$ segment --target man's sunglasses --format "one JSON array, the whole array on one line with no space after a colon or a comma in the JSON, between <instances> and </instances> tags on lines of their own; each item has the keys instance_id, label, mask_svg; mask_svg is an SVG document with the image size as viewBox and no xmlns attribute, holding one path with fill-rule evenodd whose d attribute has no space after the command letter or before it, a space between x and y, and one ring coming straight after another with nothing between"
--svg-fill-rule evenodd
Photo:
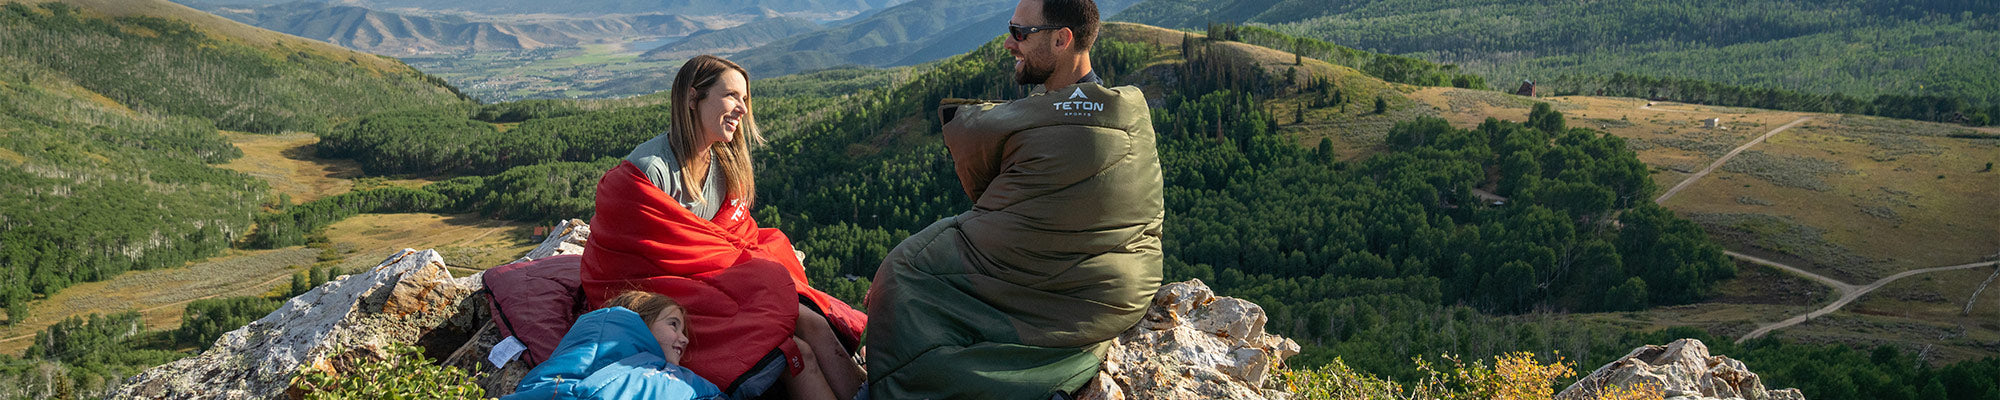
<instances>
[{"instance_id":1,"label":"man's sunglasses","mask_svg":"<svg viewBox=\"0 0 2000 400\"><path fill-rule=\"evenodd\" d=\"M1050 25L1040 26L1025 26L1014 24L1009 24L1009 33L1014 41L1025 41L1028 36L1032 34L1044 31L1049 31L1059 29L1068 29L1071 27Z\"/></svg>"}]
</instances>

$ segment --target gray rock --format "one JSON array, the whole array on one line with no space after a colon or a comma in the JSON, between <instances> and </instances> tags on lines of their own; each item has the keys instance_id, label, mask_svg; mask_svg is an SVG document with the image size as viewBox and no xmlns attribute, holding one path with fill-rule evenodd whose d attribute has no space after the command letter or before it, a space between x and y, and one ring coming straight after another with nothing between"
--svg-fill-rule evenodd
<instances>
[{"instance_id":1,"label":"gray rock","mask_svg":"<svg viewBox=\"0 0 2000 400\"><path fill-rule=\"evenodd\" d=\"M558 255L582 254L585 244L588 240L590 233L590 229L587 223L576 219L569 219L554 227L546 239L534 249L530 250L522 257L512 262L517 263Z\"/></svg>"},{"instance_id":2,"label":"gray rock","mask_svg":"<svg viewBox=\"0 0 2000 400\"><path fill-rule=\"evenodd\" d=\"M353 357L355 353L381 355L389 344L415 344L430 349L456 349L487 323L483 297L470 295L482 286L477 277L451 278L440 255L434 251L406 249L392 255L371 270L339 278L289 300L277 310L248 325L225 334L210 349L198 355L146 370L110 394L109 398L178 399L268 399L285 397L295 375L303 367L331 369L334 357Z\"/></svg>"},{"instance_id":3,"label":"gray rock","mask_svg":"<svg viewBox=\"0 0 2000 400\"><path fill-rule=\"evenodd\" d=\"M1213 291L1198 280L1163 285L1143 321L1114 340L1106 354L1106 361L1100 373L1077 394L1080 399L1110 400L1117 399L1281 399L1288 396L1271 385L1270 376L1283 365L1283 360L1299 352L1300 346L1291 340L1265 333L1264 326L1267 318L1261 306L1240 299L1214 296Z\"/></svg>"},{"instance_id":4,"label":"gray rock","mask_svg":"<svg viewBox=\"0 0 2000 400\"><path fill-rule=\"evenodd\" d=\"M1693 339L1681 339L1664 346L1649 345L1635 349L1627 355L1596 370L1561 392L1555 398L1559 400L1586 399L1595 397L1599 391L1612 387L1634 387L1641 385L1658 387L1666 399L1707 400L1805 400L1796 389L1767 390L1758 375L1751 372L1744 363L1724 356L1712 356L1704 343Z\"/></svg>"}]
</instances>

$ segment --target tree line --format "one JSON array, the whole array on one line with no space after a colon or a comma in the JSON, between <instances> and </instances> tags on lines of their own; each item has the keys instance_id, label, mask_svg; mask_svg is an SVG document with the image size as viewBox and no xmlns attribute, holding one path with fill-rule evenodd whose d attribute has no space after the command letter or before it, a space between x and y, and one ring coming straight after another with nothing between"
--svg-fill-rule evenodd
<instances>
[{"instance_id":1,"label":"tree line","mask_svg":"<svg viewBox=\"0 0 2000 400\"><path fill-rule=\"evenodd\" d=\"M1606 96L1631 97L1701 104L1809 112L1863 114L1903 119L1964 124L1974 126L1993 125L1995 117L2000 117L2000 101L1983 104L1961 97L1883 94L1867 99L1841 94L1819 94L1779 89L1730 85L1694 79L1653 77L1627 74L1621 72L1605 77L1563 77L1539 83L1539 87L1547 87L1549 93L1559 95L1584 94Z\"/></svg>"},{"instance_id":2,"label":"tree line","mask_svg":"<svg viewBox=\"0 0 2000 400\"><path fill-rule=\"evenodd\" d=\"M1987 72L2000 68L2000 59L1987 56L2000 50L2000 30L1993 29L2000 7L1988 2L1953 0L1923 1L1857 0L1806 3L1763 0L1723 3L1679 0L1633 4L1585 3L1508 3L1472 0L1448 1L1372 0L1299 8L1280 14L1275 6L1245 2L1236 6L1268 9L1231 22L1254 24L1292 35L1317 38L1367 50L1460 64L1502 85L1528 80L1542 82L1565 76L1610 76L1617 73L1717 82L1730 85L1777 88L1812 94L1836 94L1871 100L1884 95L1962 99L1983 111L2000 101L2000 79ZM1897 104L1919 99L1888 99Z\"/></svg>"},{"instance_id":3,"label":"tree line","mask_svg":"<svg viewBox=\"0 0 2000 400\"><path fill-rule=\"evenodd\" d=\"M341 124L322 136L315 149L321 157L353 159L369 174L492 175L517 167L552 161L592 161L602 157L623 157L637 144L667 131L669 114L664 104L583 112L554 105L552 110L518 106L510 103L467 110L418 110L370 114ZM536 115L547 117L523 120L503 131L494 121L507 121Z\"/></svg>"}]
</instances>

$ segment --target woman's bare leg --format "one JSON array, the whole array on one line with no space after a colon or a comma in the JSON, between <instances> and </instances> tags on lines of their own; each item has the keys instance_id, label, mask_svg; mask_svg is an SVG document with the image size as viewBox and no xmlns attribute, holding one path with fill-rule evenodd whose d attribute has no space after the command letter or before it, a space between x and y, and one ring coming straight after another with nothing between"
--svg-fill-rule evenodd
<instances>
[{"instance_id":1,"label":"woman's bare leg","mask_svg":"<svg viewBox=\"0 0 2000 400\"><path fill-rule=\"evenodd\" d=\"M837 396L829 386L815 359L815 350L803 340L794 337L793 340L799 350L803 359L801 371L796 374L787 374L781 380L787 387L793 400L846 400Z\"/></svg>"},{"instance_id":2,"label":"woman's bare leg","mask_svg":"<svg viewBox=\"0 0 2000 400\"><path fill-rule=\"evenodd\" d=\"M847 353L827 320L822 315L801 304L794 337L803 340L814 347L820 371L824 373L826 382L839 399L853 399L865 377L859 365L855 364L851 355Z\"/></svg>"}]
</instances>

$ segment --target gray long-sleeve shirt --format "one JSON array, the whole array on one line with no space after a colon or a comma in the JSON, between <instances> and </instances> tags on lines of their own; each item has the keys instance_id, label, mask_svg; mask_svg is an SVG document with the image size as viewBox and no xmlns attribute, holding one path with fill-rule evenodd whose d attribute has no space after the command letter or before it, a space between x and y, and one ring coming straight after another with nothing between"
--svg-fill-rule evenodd
<instances>
[{"instance_id":1,"label":"gray long-sleeve shirt","mask_svg":"<svg viewBox=\"0 0 2000 400\"><path fill-rule=\"evenodd\" d=\"M686 189L682 179L683 172L679 161L669 144L669 134L664 133L639 145L625 159L643 171L646 175L660 190L673 198L697 216L705 220L712 220L718 211L725 191L722 187L722 172L715 157L710 157L710 166L701 192L705 201L696 203Z\"/></svg>"}]
</instances>

